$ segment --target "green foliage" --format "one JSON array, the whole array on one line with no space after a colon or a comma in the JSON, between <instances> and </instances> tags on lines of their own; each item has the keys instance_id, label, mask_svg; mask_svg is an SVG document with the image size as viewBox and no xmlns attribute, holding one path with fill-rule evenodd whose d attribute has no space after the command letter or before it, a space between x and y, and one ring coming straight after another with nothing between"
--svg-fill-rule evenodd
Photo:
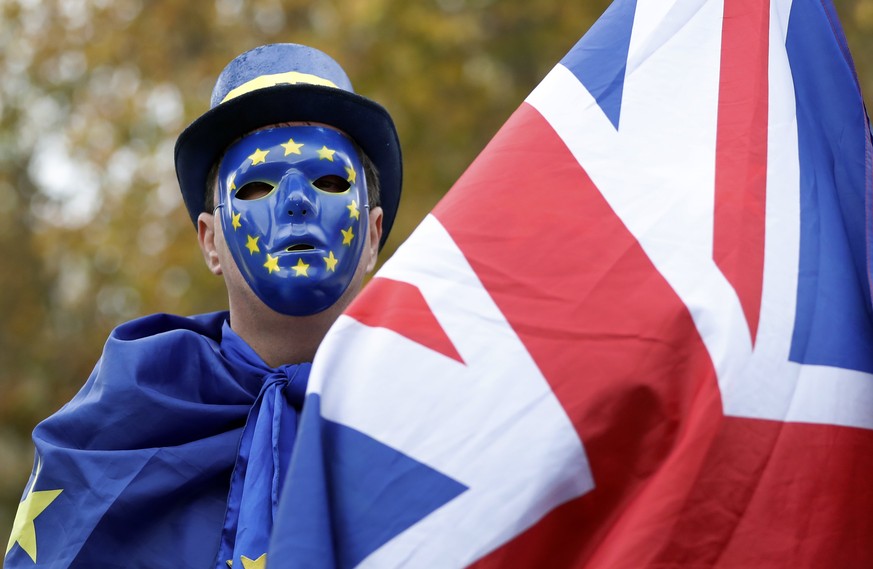
<instances>
[{"instance_id":1,"label":"green foliage","mask_svg":"<svg viewBox=\"0 0 873 569\"><path fill-rule=\"evenodd\" d=\"M28 435L36 423L66 402L87 378L110 328L130 317L160 311L187 314L222 309L226 302L221 281L206 270L176 186L172 148L179 131L207 108L214 77L235 54L265 42L290 41L314 45L344 64L358 91L384 104L394 115L404 147L405 193L398 221L382 257L388 257L448 189L528 93L608 5L608 1L494 0L223 0L188 2L173 0L1 0L0 11L0 303L0 535L7 534L34 456ZM873 29L873 0L841 0L839 5L865 93L873 92L873 44L867 39Z\"/></svg>"}]
</instances>

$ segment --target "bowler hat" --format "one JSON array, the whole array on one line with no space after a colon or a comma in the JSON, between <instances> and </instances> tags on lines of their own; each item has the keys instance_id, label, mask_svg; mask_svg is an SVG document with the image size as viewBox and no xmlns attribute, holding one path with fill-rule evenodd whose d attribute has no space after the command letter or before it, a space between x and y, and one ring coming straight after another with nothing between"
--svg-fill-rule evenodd
<instances>
[{"instance_id":1,"label":"bowler hat","mask_svg":"<svg viewBox=\"0 0 873 569\"><path fill-rule=\"evenodd\" d=\"M355 93L346 74L337 62L319 50L302 45L285 43L264 45L243 53L231 61L219 75L212 93L210 109L185 129L177 140L175 150L176 172L185 204L196 227L198 215L205 209L204 201L209 171L230 144L249 132L272 124L295 121L307 121L323 123L342 130L354 140L374 163L379 173L381 194L380 199L384 214L381 247L387 238L393 224L400 198L402 179L401 153L396 128L388 112L380 105Z\"/></svg>"}]
</instances>

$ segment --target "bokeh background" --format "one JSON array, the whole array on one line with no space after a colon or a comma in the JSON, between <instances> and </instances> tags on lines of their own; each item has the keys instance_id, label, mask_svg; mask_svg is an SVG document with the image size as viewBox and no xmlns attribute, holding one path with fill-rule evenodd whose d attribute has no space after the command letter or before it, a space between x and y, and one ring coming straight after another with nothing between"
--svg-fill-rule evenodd
<instances>
[{"instance_id":1,"label":"bokeh background","mask_svg":"<svg viewBox=\"0 0 873 569\"><path fill-rule=\"evenodd\" d=\"M34 458L29 436L35 424L71 398L88 375L112 326L139 315L161 311L188 314L225 308L222 282L206 270L177 188L173 166L173 144L181 129L205 110L216 74L238 53L265 42L290 41L313 45L333 55L348 71L357 91L382 103L394 115L404 149L405 185L400 215L382 257L389 256L449 188L521 101L606 8L608 0L219 0L0 0L0 535L5 541ZM865 94L873 95L873 0L836 0Z\"/></svg>"}]
</instances>

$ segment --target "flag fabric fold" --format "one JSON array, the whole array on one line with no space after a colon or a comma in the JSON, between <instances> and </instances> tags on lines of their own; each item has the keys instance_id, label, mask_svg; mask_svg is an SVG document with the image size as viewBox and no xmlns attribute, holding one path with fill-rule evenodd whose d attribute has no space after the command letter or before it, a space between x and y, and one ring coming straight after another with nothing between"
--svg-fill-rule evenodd
<instances>
[{"instance_id":1,"label":"flag fabric fold","mask_svg":"<svg viewBox=\"0 0 873 569\"><path fill-rule=\"evenodd\" d=\"M450 191L333 327L316 355L298 444L272 537L269 567L767 567L858 567L873 564L873 491L866 480L873 465L873 154L869 121L837 14L827 0L617 0L523 103ZM389 460L369 461L354 453L355 439ZM378 485L347 485L364 475ZM315 533L323 539L321 549L309 548Z\"/></svg>"},{"instance_id":2,"label":"flag fabric fold","mask_svg":"<svg viewBox=\"0 0 873 569\"><path fill-rule=\"evenodd\" d=\"M227 567L227 561L245 555L254 560L265 554L280 487L284 480L310 364L270 369L229 327L226 312L186 318L159 314L128 322L113 331L89 380L70 402L35 428L36 464L17 515L4 560L6 568L129 567L171 568L186 567ZM273 439L285 441L273 446Z\"/></svg>"}]
</instances>

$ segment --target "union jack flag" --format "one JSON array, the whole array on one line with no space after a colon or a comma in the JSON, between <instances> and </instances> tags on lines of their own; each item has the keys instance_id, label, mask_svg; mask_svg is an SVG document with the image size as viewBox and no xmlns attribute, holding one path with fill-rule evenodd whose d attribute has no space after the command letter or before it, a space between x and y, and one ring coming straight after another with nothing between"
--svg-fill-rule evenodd
<instances>
[{"instance_id":1,"label":"union jack flag","mask_svg":"<svg viewBox=\"0 0 873 569\"><path fill-rule=\"evenodd\" d=\"M873 160L869 123L845 40L830 0L617 0L523 103L442 201L382 269L328 335L315 361L295 455L273 535L269 566L410 567L857 567L873 565L873 294Z\"/></svg>"}]
</instances>

